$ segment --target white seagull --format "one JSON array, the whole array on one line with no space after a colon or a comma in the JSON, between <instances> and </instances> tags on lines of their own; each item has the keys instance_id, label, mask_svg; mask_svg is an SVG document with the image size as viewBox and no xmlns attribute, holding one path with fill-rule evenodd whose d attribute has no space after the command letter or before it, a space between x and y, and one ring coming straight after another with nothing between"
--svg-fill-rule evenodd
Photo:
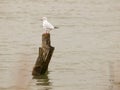
<instances>
[{"instance_id":1,"label":"white seagull","mask_svg":"<svg viewBox=\"0 0 120 90\"><path fill-rule=\"evenodd\" d=\"M44 17L42 18L43 24L43 28L46 32L47 33L48 33L52 30L58 27L54 27L51 23L48 22L46 17Z\"/></svg>"}]
</instances>

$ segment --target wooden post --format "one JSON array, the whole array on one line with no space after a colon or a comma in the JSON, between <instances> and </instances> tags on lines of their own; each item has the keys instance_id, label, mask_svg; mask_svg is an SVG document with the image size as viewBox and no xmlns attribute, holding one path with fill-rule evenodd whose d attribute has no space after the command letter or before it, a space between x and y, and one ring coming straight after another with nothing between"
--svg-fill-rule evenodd
<instances>
[{"instance_id":1,"label":"wooden post","mask_svg":"<svg viewBox=\"0 0 120 90\"><path fill-rule=\"evenodd\" d=\"M45 74L48 68L49 63L51 59L54 49L55 48L51 46L50 35L48 32L47 34L43 34L42 37L42 47L39 48L39 55L36 62L32 72L32 75L37 76L43 74Z\"/></svg>"}]
</instances>

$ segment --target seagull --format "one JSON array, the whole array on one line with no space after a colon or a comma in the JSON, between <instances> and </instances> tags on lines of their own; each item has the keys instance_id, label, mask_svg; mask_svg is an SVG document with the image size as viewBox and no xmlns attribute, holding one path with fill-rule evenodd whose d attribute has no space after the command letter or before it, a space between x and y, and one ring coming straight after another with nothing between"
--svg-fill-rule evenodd
<instances>
[{"instance_id":1,"label":"seagull","mask_svg":"<svg viewBox=\"0 0 120 90\"><path fill-rule=\"evenodd\" d=\"M43 29L47 32L45 33L49 33L51 30L56 29L59 27L55 27L50 23L48 22L46 17L44 17L42 18L43 24Z\"/></svg>"}]
</instances>

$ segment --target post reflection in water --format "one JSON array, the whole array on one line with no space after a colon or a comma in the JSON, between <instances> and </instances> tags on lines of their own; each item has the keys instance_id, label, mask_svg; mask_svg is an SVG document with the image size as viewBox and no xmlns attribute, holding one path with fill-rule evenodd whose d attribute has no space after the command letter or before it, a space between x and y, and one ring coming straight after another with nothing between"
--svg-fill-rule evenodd
<instances>
[{"instance_id":1,"label":"post reflection in water","mask_svg":"<svg viewBox=\"0 0 120 90\"><path fill-rule=\"evenodd\" d=\"M51 85L53 84L51 84L48 74L49 76L49 72L46 73L46 74L38 76L35 76L32 78L36 80L36 85L38 86L42 86L43 87L42 90L50 90L51 89Z\"/></svg>"}]
</instances>

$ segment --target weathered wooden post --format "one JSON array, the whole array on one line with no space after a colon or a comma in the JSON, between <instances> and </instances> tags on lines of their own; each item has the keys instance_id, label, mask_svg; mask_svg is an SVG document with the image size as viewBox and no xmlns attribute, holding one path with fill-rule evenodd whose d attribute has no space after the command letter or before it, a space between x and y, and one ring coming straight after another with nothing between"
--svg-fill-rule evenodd
<instances>
[{"instance_id":1,"label":"weathered wooden post","mask_svg":"<svg viewBox=\"0 0 120 90\"><path fill-rule=\"evenodd\" d=\"M36 76L40 75L45 74L46 70L47 71L49 63L51 59L54 49L55 48L51 46L50 35L49 33L45 33L47 34L43 34L42 37L42 47L39 48L39 55L36 62L32 72L32 75Z\"/></svg>"}]
</instances>

